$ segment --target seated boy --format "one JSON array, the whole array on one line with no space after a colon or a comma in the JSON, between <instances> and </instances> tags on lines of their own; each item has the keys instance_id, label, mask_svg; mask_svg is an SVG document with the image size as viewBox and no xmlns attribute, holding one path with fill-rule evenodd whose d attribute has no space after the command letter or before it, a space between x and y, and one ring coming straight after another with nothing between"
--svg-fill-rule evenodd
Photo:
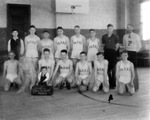
<instances>
[{"instance_id":1,"label":"seated boy","mask_svg":"<svg viewBox=\"0 0 150 120\"><path fill-rule=\"evenodd\" d=\"M92 73L92 70L91 63L87 61L87 53L85 52L81 52L80 55L81 60L77 63L76 68L75 74L76 80L77 85L80 86L82 84L86 86L88 86L89 85Z\"/></svg>"},{"instance_id":2,"label":"seated boy","mask_svg":"<svg viewBox=\"0 0 150 120\"><path fill-rule=\"evenodd\" d=\"M116 70L116 78L117 82L116 80L117 83L116 83L118 87L118 92L119 94L123 94L126 88L127 88L128 91L131 95L135 92L133 82L135 75L134 71L134 67L133 63L128 60L128 53L127 51L123 51L121 54L121 56L122 60L117 63Z\"/></svg>"},{"instance_id":3,"label":"seated boy","mask_svg":"<svg viewBox=\"0 0 150 120\"><path fill-rule=\"evenodd\" d=\"M108 68L108 61L104 59L104 55L103 52L98 52L97 55L97 61L94 62L95 77L95 83L93 89L94 92L97 92L98 91L101 84L102 84L103 88L103 90L106 94L109 90L109 87L108 76L107 72Z\"/></svg>"},{"instance_id":4,"label":"seated boy","mask_svg":"<svg viewBox=\"0 0 150 120\"><path fill-rule=\"evenodd\" d=\"M58 71L58 69L60 69L60 73L58 77L57 77L55 82L57 87L57 84L61 90L63 88L65 83L66 83L66 85L67 89L71 89L71 85L70 85L73 81L73 73L72 75L73 71L73 64L71 60L67 58L67 50L63 49L62 51L61 49L61 60L58 61L53 75L53 80L55 76Z\"/></svg>"},{"instance_id":5,"label":"seated boy","mask_svg":"<svg viewBox=\"0 0 150 120\"><path fill-rule=\"evenodd\" d=\"M38 78L37 85L46 86L47 86L48 83L47 83L49 79L49 73L47 71L47 67L45 66L44 65L41 69L41 71L38 76Z\"/></svg>"},{"instance_id":6,"label":"seated boy","mask_svg":"<svg viewBox=\"0 0 150 120\"><path fill-rule=\"evenodd\" d=\"M4 67L3 76L5 80L4 91L8 91L10 87L11 83L15 83L19 85L21 85L21 82L19 78L18 79L18 74L19 70L18 69L18 65L19 65L17 60L14 59L15 55L16 54L12 51L9 52L9 57L10 59L6 61L5 60Z\"/></svg>"}]
</instances>

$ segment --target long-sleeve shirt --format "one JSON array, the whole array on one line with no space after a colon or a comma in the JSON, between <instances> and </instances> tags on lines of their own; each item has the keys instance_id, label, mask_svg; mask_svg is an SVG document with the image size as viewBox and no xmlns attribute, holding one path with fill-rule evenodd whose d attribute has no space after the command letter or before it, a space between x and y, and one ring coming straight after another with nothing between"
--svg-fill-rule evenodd
<instances>
[{"instance_id":1,"label":"long-sleeve shirt","mask_svg":"<svg viewBox=\"0 0 150 120\"><path fill-rule=\"evenodd\" d=\"M141 43L140 38L138 34L132 32L131 34L125 34L123 38L123 45L124 45L126 50L130 51L134 51L138 52L141 48Z\"/></svg>"}]
</instances>

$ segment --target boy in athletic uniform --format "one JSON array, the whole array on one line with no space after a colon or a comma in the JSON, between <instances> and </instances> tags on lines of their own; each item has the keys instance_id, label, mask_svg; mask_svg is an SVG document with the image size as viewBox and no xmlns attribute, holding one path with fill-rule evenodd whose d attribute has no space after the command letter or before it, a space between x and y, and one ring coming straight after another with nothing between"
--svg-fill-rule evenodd
<instances>
[{"instance_id":1,"label":"boy in athletic uniform","mask_svg":"<svg viewBox=\"0 0 150 120\"><path fill-rule=\"evenodd\" d=\"M80 33L81 29L80 31L80 26L75 26L74 28L75 36L74 34L71 38L71 47L72 51L71 56L73 63L75 69L75 67L77 62L80 58L80 53L83 51L85 51L86 41L85 37L82 35Z\"/></svg>"},{"instance_id":2,"label":"boy in athletic uniform","mask_svg":"<svg viewBox=\"0 0 150 120\"><path fill-rule=\"evenodd\" d=\"M60 69L60 73L58 77L56 79L56 85L58 85L61 90L64 86L64 83L66 83L66 85L67 89L71 89L71 86L70 85L73 81L73 73L72 75L73 68L73 64L71 60L67 58L67 50L61 50L61 60L58 61L54 72L53 77L53 79L58 71L58 69Z\"/></svg>"},{"instance_id":3,"label":"boy in athletic uniform","mask_svg":"<svg viewBox=\"0 0 150 120\"><path fill-rule=\"evenodd\" d=\"M94 29L90 29L89 31L90 33L90 37L87 41L88 52L87 57L87 59L90 63L91 61L93 65L93 63L96 59L96 55L99 50L100 50L100 46L101 42L100 39L99 39L95 37L96 35L96 31Z\"/></svg>"},{"instance_id":4,"label":"boy in athletic uniform","mask_svg":"<svg viewBox=\"0 0 150 120\"><path fill-rule=\"evenodd\" d=\"M108 68L108 61L104 59L104 53L102 52L98 52L97 55L97 59L94 63L94 68L95 72L94 70L95 74L95 84L93 88L93 91L96 92L98 91L101 84L102 84L103 88L103 90L106 94L109 90L109 87L108 76L107 72Z\"/></svg>"},{"instance_id":5,"label":"boy in athletic uniform","mask_svg":"<svg viewBox=\"0 0 150 120\"><path fill-rule=\"evenodd\" d=\"M117 63L116 70L116 78L117 82L116 80L117 83L116 83L118 87L118 92L119 94L123 94L125 90L126 87L128 91L131 95L134 94L135 90L134 91L134 86L133 81L135 76L134 71L134 67L133 63L128 60L128 53L127 51L123 51L121 54L121 56L122 60Z\"/></svg>"},{"instance_id":6,"label":"boy in athletic uniform","mask_svg":"<svg viewBox=\"0 0 150 120\"><path fill-rule=\"evenodd\" d=\"M17 66L19 65L17 60L14 59L15 55L15 54L12 50L11 52L10 50L9 55L10 60L5 61L4 66L3 77L5 80L4 91L8 91L10 87L11 83L15 83L19 85L21 85L21 82L19 78L18 77L19 68L18 70L19 67Z\"/></svg>"},{"instance_id":7,"label":"boy in athletic uniform","mask_svg":"<svg viewBox=\"0 0 150 120\"><path fill-rule=\"evenodd\" d=\"M40 48L39 49L40 43L40 38L36 35L35 34L36 31L35 26L31 25L29 30L30 34L26 37L25 38L25 51L26 49L25 58L26 56L29 60L30 61L32 62L35 68L37 68L38 54L38 52Z\"/></svg>"},{"instance_id":8,"label":"boy in athletic uniform","mask_svg":"<svg viewBox=\"0 0 150 120\"><path fill-rule=\"evenodd\" d=\"M54 45L52 40L50 39L49 38L50 35L48 31L44 31L43 34L43 38L40 42L41 50L42 55L41 56L43 59L43 51L46 47L47 48L50 50L50 58L53 59L54 59Z\"/></svg>"},{"instance_id":9,"label":"boy in athletic uniform","mask_svg":"<svg viewBox=\"0 0 150 120\"><path fill-rule=\"evenodd\" d=\"M21 54L22 56L24 53L24 44L23 40L18 37L18 32L15 28L13 31L12 29L12 40L11 38L8 42L8 52L13 51L15 54L15 59L19 60Z\"/></svg>"},{"instance_id":10,"label":"boy in athletic uniform","mask_svg":"<svg viewBox=\"0 0 150 120\"><path fill-rule=\"evenodd\" d=\"M61 55L61 50L66 49L68 54L70 50L70 47L69 38L63 34L63 28L61 27L57 27L57 32L58 36L54 38L54 43L55 57L57 63L59 59L60 61Z\"/></svg>"},{"instance_id":11,"label":"boy in athletic uniform","mask_svg":"<svg viewBox=\"0 0 150 120\"><path fill-rule=\"evenodd\" d=\"M80 86L82 84L86 86L88 86L89 85L92 73L92 70L91 63L87 61L87 56L86 52L81 52L80 54L80 58L81 58L79 62L77 63L76 68L75 74L76 80L77 85Z\"/></svg>"},{"instance_id":12,"label":"boy in athletic uniform","mask_svg":"<svg viewBox=\"0 0 150 120\"><path fill-rule=\"evenodd\" d=\"M54 60L50 58L50 50L47 48L46 47L43 51L43 58L40 59L38 63L39 71L40 72L42 67L45 67L43 66L47 67L47 71L49 74L49 78L47 82L47 83L52 85L52 80L51 79L53 74L55 63L55 61Z\"/></svg>"}]
</instances>

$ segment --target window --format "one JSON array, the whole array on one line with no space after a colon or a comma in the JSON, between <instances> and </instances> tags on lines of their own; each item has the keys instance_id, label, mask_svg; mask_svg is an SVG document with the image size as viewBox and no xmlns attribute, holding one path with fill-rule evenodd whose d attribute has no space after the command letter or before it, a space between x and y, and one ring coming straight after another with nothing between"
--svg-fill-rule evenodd
<instances>
[{"instance_id":1,"label":"window","mask_svg":"<svg viewBox=\"0 0 150 120\"><path fill-rule=\"evenodd\" d=\"M145 2L141 3L141 18L142 28L142 32L143 40L150 40L150 1Z\"/></svg>"}]
</instances>

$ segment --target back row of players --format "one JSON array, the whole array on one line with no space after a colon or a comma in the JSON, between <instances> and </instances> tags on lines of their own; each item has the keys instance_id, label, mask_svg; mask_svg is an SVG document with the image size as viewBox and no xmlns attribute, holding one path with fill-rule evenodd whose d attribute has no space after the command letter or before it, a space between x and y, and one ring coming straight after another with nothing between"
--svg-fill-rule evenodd
<instances>
[{"instance_id":1,"label":"back row of players","mask_svg":"<svg viewBox=\"0 0 150 120\"><path fill-rule=\"evenodd\" d=\"M24 81L28 81L31 79L30 89L37 83L43 83L49 85L59 86L61 88L63 87L65 82L67 88L70 89L72 85L78 85L78 86L82 84L88 87L92 80L91 76L94 74L94 80L93 91L98 91L99 87L102 82L104 92L109 92L109 84L108 80L109 80L107 72L108 70L108 61L104 57L103 50L103 46L100 40L95 37L96 32L93 28L89 30L91 37L86 41L85 37L80 34L80 26L74 26L75 35L71 37L71 41L69 41L69 38L63 34L63 28L58 26L57 31L58 36L53 41L49 39L49 32L44 30L43 35L44 39L40 41L40 38L35 34L36 30L34 26L31 26L29 32L30 30L30 35L25 38L25 59L28 60L24 62L22 69L31 69L31 65L33 65L36 71L37 67L38 62L38 70L39 76L38 75L39 80L37 82L36 76L32 77L37 73L31 74L34 70L31 72L27 71L23 74L30 74L29 77L24 77ZM9 40L8 45L8 51L10 51L9 56L10 54L10 60L5 62L4 67L4 77L6 78L5 91L9 91L10 83L16 81L22 86L19 91L20 92L24 91L26 85L23 85L22 81L17 76L17 71L14 66L15 64L10 66L10 62L16 54L16 58L19 59L20 54L24 54L24 46L23 41L18 38L18 32L15 30L12 31L13 39ZM120 95L125 91L125 84L127 87L129 92L132 94L134 93L134 87L133 83L134 77L134 68L132 62L128 61L128 54L125 50L122 54L122 60L117 63L116 76L117 80L117 84ZM117 51L119 43L116 38L115 42ZM41 59L38 61L39 51L41 52ZM93 73L91 62L93 63L94 69ZM108 29L113 27L112 25L108 25ZM26 62L31 63L26 66ZM60 75L56 75L59 71ZM72 60L68 59L69 56ZM69 54L71 50L71 56ZM54 82L55 76L57 76ZM56 68L55 65L55 60L56 62ZM82 51L88 51L87 52ZM54 69L55 66L55 71Z\"/></svg>"}]
</instances>

